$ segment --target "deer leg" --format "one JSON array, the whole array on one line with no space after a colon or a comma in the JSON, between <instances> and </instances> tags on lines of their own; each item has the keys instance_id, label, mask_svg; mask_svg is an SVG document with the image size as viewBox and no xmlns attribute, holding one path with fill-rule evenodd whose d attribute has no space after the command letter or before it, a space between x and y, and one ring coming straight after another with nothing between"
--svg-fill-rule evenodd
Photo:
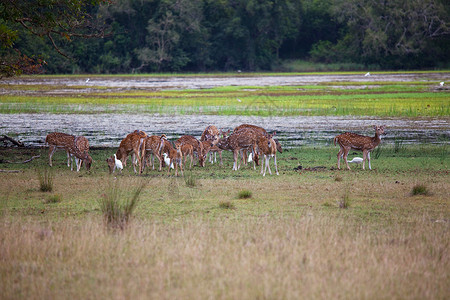
<instances>
[{"instance_id":1,"label":"deer leg","mask_svg":"<svg viewBox=\"0 0 450 300\"><path fill-rule=\"evenodd\" d=\"M348 170L350 170L350 168L348 164L347 157L350 149L348 149L344 148L344 152L343 157L344 161L346 164Z\"/></svg>"},{"instance_id":2,"label":"deer leg","mask_svg":"<svg viewBox=\"0 0 450 300\"><path fill-rule=\"evenodd\" d=\"M370 152L368 152L367 155L369 167L370 170L372 170L371 167L370 156Z\"/></svg>"},{"instance_id":3,"label":"deer leg","mask_svg":"<svg viewBox=\"0 0 450 300\"><path fill-rule=\"evenodd\" d=\"M223 166L222 155L222 151L219 151L220 165Z\"/></svg>"},{"instance_id":4,"label":"deer leg","mask_svg":"<svg viewBox=\"0 0 450 300\"><path fill-rule=\"evenodd\" d=\"M365 169L365 163L367 156L367 151L365 150L363 150L363 164L362 167L364 171Z\"/></svg>"},{"instance_id":5,"label":"deer leg","mask_svg":"<svg viewBox=\"0 0 450 300\"><path fill-rule=\"evenodd\" d=\"M234 162L233 164L233 168L232 170L238 171L236 170L238 169L237 166L239 154L239 150L234 150L233 153Z\"/></svg>"},{"instance_id":6,"label":"deer leg","mask_svg":"<svg viewBox=\"0 0 450 300\"><path fill-rule=\"evenodd\" d=\"M276 153L274 156L274 163L276 171L276 174L279 175L279 173L277 168L277 164Z\"/></svg>"},{"instance_id":7,"label":"deer leg","mask_svg":"<svg viewBox=\"0 0 450 300\"><path fill-rule=\"evenodd\" d=\"M267 163L266 164L269 171L269 174L272 175L270 167L270 155L267 155L267 159L266 157L267 161Z\"/></svg>"},{"instance_id":8,"label":"deer leg","mask_svg":"<svg viewBox=\"0 0 450 300\"><path fill-rule=\"evenodd\" d=\"M57 148L56 146L50 145L49 150L49 166L52 166L52 157Z\"/></svg>"},{"instance_id":9,"label":"deer leg","mask_svg":"<svg viewBox=\"0 0 450 300\"><path fill-rule=\"evenodd\" d=\"M264 165L264 160L262 160L261 166L261 170L260 174L265 174Z\"/></svg>"},{"instance_id":10,"label":"deer leg","mask_svg":"<svg viewBox=\"0 0 450 300\"><path fill-rule=\"evenodd\" d=\"M343 149L341 146L340 149L337 155L337 159L338 159L337 164L339 171L340 169L340 160L343 154Z\"/></svg>"}]
</instances>

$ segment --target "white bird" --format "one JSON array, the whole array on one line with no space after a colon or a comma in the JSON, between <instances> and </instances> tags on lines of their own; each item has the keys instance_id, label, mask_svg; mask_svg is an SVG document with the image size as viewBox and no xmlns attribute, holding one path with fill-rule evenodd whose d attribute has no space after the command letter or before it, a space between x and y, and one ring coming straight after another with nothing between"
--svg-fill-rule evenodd
<instances>
[{"instance_id":1,"label":"white bird","mask_svg":"<svg viewBox=\"0 0 450 300\"><path fill-rule=\"evenodd\" d=\"M88 83L90 80L88 77L85 82Z\"/></svg>"},{"instance_id":2,"label":"white bird","mask_svg":"<svg viewBox=\"0 0 450 300\"><path fill-rule=\"evenodd\" d=\"M250 153L248 157L248 162L252 162L253 160L253 153Z\"/></svg>"},{"instance_id":3,"label":"white bird","mask_svg":"<svg viewBox=\"0 0 450 300\"><path fill-rule=\"evenodd\" d=\"M166 165L169 165L170 164L170 160L167 153L165 153L163 154L164 158L164 161ZM174 166L172 162L170 166L173 170L174 168Z\"/></svg>"},{"instance_id":4,"label":"white bird","mask_svg":"<svg viewBox=\"0 0 450 300\"><path fill-rule=\"evenodd\" d=\"M241 102L241 99L237 98L237 101L240 102Z\"/></svg>"},{"instance_id":5,"label":"white bird","mask_svg":"<svg viewBox=\"0 0 450 300\"><path fill-rule=\"evenodd\" d=\"M114 154L115 164L115 166L114 171L116 168L119 169L121 172L123 169L123 165L121 161L117 159L116 154Z\"/></svg>"},{"instance_id":6,"label":"white bird","mask_svg":"<svg viewBox=\"0 0 450 300\"><path fill-rule=\"evenodd\" d=\"M359 164L363 162L363 158L359 157L355 157L350 161L347 162L350 163L354 163Z\"/></svg>"},{"instance_id":7,"label":"white bird","mask_svg":"<svg viewBox=\"0 0 450 300\"><path fill-rule=\"evenodd\" d=\"M444 83L446 82L440 82L440 86L444 86Z\"/></svg>"},{"instance_id":8,"label":"white bird","mask_svg":"<svg viewBox=\"0 0 450 300\"><path fill-rule=\"evenodd\" d=\"M371 75L370 72L368 72L363 76L367 77Z\"/></svg>"}]
</instances>

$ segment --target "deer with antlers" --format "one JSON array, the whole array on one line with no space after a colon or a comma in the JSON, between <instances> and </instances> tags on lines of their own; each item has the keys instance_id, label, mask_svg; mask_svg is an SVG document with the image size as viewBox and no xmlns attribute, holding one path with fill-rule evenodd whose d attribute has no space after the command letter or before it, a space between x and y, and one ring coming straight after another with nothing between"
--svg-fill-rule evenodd
<instances>
[{"instance_id":1,"label":"deer with antlers","mask_svg":"<svg viewBox=\"0 0 450 300\"><path fill-rule=\"evenodd\" d=\"M140 154L144 140L148 136L144 131L136 130L129 134L122 140L116 153L116 157L122 162L123 166L126 166L126 162L129 154L132 153L132 161L133 167L135 174L137 173L136 168L137 165L140 171L140 165L141 161ZM108 165L110 173L114 170L115 160L113 156L110 156L106 161Z\"/></svg>"},{"instance_id":2,"label":"deer with antlers","mask_svg":"<svg viewBox=\"0 0 450 300\"><path fill-rule=\"evenodd\" d=\"M46 142L49 146L49 165L52 166L52 157L57 149L64 149L67 154L67 166L73 170L72 157L76 158L75 159L76 167L79 173L82 163L86 164L85 165L87 170L89 170L91 166L92 162L92 157L88 154L89 148L89 142L85 137L81 136L76 136L58 132L54 132L46 135Z\"/></svg>"},{"instance_id":3,"label":"deer with antlers","mask_svg":"<svg viewBox=\"0 0 450 300\"><path fill-rule=\"evenodd\" d=\"M266 173L267 168L269 170L269 174L272 174L271 171L269 163L270 159L270 157L274 157L274 162L276 173L278 176L279 174L277 167L277 160L276 156L277 150L277 146L275 141L273 137L276 133L267 136L260 136L257 141L257 151L258 151L260 155L264 155L264 159L261 164L261 175L262 173L264 177ZM264 161L265 163L265 169L264 166ZM263 170L264 167L264 172Z\"/></svg>"},{"instance_id":4,"label":"deer with antlers","mask_svg":"<svg viewBox=\"0 0 450 300\"><path fill-rule=\"evenodd\" d=\"M261 136L253 130L249 129L244 129L234 132L228 137L221 138L216 146L223 150L228 150L233 152L234 160L233 166L233 170L238 170L240 167L239 153L244 150L249 150L252 152L254 159L254 168L256 169L255 162L256 164L258 160L258 156L256 152L256 145L258 138Z\"/></svg>"},{"instance_id":5,"label":"deer with antlers","mask_svg":"<svg viewBox=\"0 0 450 300\"><path fill-rule=\"evenodd\" d=\"M340 148L337 157L338 160L337 165L340 170L340 160L342 156L343 158L348 170L350 170L347 159L348 154L351 149L361 151L363 152L363 171L365 168L365 164L366 158L368 161L370 171L371 169L370 156L370 152L381 143L381 136L385 134L385 126L378 126L374 125L375 133L374 137L360 135L353 133L347 132L339 135L334 138L334 145L339 144Z\"/></svg>"}]
</instances>

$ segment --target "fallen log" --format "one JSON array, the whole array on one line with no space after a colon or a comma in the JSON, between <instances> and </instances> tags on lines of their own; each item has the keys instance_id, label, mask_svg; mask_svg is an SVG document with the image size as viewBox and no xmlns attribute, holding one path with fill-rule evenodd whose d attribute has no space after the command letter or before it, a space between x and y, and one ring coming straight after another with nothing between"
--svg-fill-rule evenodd
<instances>
[{"instance_id":1,"label":"fallen log","mask_svg":"<svg viewBox=\"0 0 450 300\"><path fill-rule=\"evenodd\" d=\"M25 147L25 145L21 142L14 139L6 135L2 135L0 138L0 142L4 142L8 141L15 145L19 147Z\"/></svg>"}]
</instances>

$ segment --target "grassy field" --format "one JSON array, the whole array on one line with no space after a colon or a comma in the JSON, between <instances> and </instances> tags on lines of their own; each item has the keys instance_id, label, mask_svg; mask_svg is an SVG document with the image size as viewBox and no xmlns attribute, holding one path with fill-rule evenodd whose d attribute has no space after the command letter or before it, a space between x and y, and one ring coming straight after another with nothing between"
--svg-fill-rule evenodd
<instances>
[{"instance_id":1,"label":"grassy field","mask_svg":"<svg viewBox=\"0 0 450 300\"><path fill-rule=\"evenodd\" d=\"M36 84L9 84L5 81L0 86L5 92L0 103L0 113L128 113L138 111L142 113L212 114L225 115L286 116L302 115L309 116L326 115L345 116L350 115L402 117L438 117L450 115L450 98L447 88L438 88L439 82L424 78L426 72L404 81L357 81L347 82L343 81L335 82L331 81L310 85L274 86L230 86L190 90L127 89L111 86L79 86ZM100 78L118 79L122 76L101 76ZM241 76L258 76L258 74L245 74ZM200 76L184 74L179 77ZM278 73L264 76L286 75ZM215 73L203 76L219 76ZM352 71L341 74L352 75ZM221 76L231 76L231 74L222 74ZM311 76L316 73L304 73ZM147 77L140 75L141 80ZM72 79L79 78L72 75ZM55 76L47 78L60 78ZM443 72L444 76L449 72ZM168 75L159 74L163 77ZM330 73L335 75L341 73Z\"/></svg>"},{"instance_id":2,"label":"grassy field","mask_svg":"<svg viewBox=\"0 0 450 300\"><path fill-rule=\"evenodd\" d=\"M132 298L203 299L207 298L246 299L350 298L355 299L444 299L450 296L450 216L449 153L447 145L408 145L403 147L384 147L372 161L373 171L363 171L360 166L353 166L353 171L335 170L337 148L331 147L290 149L278 156L280 176L268 175L264 178L249 166L235 172L231 170L231 154L226 154L224 168L216 164L185 171L185 177L168 176L163 172L148 170L136 177L128 166L121 175L108 175L105 160L115 149L93 150L94 165L91 171L71 172L65 165L65 154L59 151L54 157L54 167L50 170L53 181L53 191L40 192L38 173L46 171L46 150L1 150L0 170L20 171L16 173L0 173L1 202L0 233L0 288L3 299L56 298ZM101 201L116 183L122 199L129 199L134 188L145 183L132 219L125 230L107 230L100 206ZM40 157L27 164L11 164L4 161L22 161L40 153ZM414 186L423 186L418 195L413 195Z\"/></svg>"}]
</instances>

